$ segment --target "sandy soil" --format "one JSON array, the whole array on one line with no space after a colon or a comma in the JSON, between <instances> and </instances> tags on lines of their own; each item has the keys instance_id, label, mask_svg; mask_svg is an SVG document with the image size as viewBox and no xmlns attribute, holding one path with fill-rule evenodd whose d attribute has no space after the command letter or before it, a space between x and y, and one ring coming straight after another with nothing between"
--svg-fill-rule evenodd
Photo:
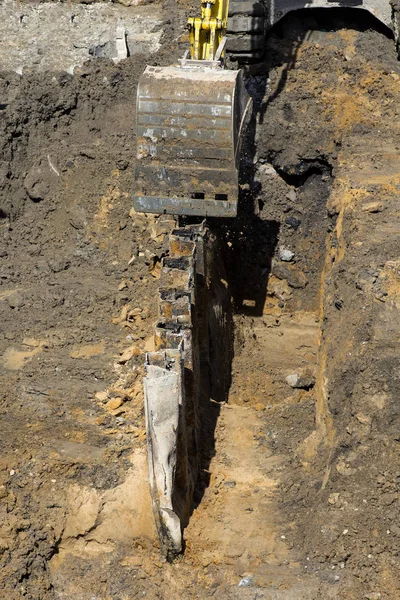
<instances>
[{"instance_id":1,"label":"sandy soil","mask_svg":"<svg viewBox=\"0 0 400 600\"><path fill-rule=\"evenodd\" d=\"M400 71L393 42L369 21L344 21L339 12L327 22L318 12L312 18L288 19L269 37L267 61L248 83L258 105L252 184L242 196L248 203L234 223L209 225L226 243L225 261L236 332L229 403L209 402L210 434L204 445L206 470L199 485L199 498L185 534L186 553L171 565L160 558L151 512L147 483L141 376L144 350L151 348L160 260L166 250L168 225L130 210L135 149L134 110L136 84L146 60L128 59L117 66L103 59L85 66L73 75L46 73L22 77L4 72L1 77L2 175L0 213L0 289L1 465L0 590L5 599L126 600L136 598L194 598L392 600L399 596L399 504L398 435L399 242L400 133L398 123ZM165 42L158 59L163 64L177 48Z\"/></svg>"}]
</instances>

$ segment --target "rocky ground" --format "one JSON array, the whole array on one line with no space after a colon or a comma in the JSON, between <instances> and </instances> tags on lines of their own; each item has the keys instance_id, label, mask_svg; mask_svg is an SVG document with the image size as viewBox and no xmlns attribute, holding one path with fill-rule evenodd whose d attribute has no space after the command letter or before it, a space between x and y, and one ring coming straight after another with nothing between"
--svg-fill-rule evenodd
<instances>
[{"instance_id":1,"label":"rocky ground","mask_svg":"<svg viewBox=\"0 0 400 600\"><path fill-rule=\"evenodd\" d=\"M166 250L171 221L137 214L131 208L135 142L135 100L138 77L150 57L134 56L118 64L100 58L77 69L73 75L57 72L1 73L0 119L2 150L0 272L1 482L0 595L9 600L175 598L194 598L393 600L399 596L399 508L398 431L399 245L400 132L397 124L400 72L393 41L372 20L314 13L312 18L288 18L269 36L266 62L248 81L257 106L254 164L244 190L241 214L235 222L209 225L226 243L225 262L236 330L229 403L210 403L210 435L198 503L185 533L186 551L173 565L161 560L151 514L146 470L142 383L143 355L152 345L160 261ZM150 62L166 64L177 54L176 29L166 13L163 46Z\"/></svg>"}]
</instances>

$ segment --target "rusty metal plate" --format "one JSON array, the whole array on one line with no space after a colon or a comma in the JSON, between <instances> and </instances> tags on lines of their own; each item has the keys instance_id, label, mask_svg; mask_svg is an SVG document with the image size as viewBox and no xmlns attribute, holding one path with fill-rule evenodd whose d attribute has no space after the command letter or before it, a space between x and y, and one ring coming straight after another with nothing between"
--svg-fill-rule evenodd
<instances>
[{"instance_id":1,"label":"rusty metal plate","mask_svg":"<svg viewBox=\"0 0 400 600\"><path fill-rule=\"evenodd\" d=\"M231 71L201 66L159 67L147 67L139 82L137 108L137 164L135 174L135 187L134 206L137 211L143 212L213 216L235 216L237 210L238 188L237 153L240 127L245 113L249 106L249 100L242 81L240 71Z\"/></svg>"}]
</instances>

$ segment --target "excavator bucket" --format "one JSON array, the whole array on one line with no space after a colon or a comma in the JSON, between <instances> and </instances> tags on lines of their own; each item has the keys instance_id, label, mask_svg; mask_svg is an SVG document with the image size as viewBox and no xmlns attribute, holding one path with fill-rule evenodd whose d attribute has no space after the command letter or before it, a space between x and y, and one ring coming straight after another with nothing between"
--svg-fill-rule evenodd
<instances>
[{"instance_id":1,"label":"excavator bucket","mask_svg":"<svg viewBox=\"0 0 400 600\"><path fill-rule=\"evenodd\" d=\"M240 72L207 66L205 61L182 61L182 66L158 67L147 67L139 81L137 105L137 165L135 175L135 187L134 206L137 211L164 214L233 217L237 214L238 190L238 165L239 143L250 104Z\"/></svg>"}]
</instances>

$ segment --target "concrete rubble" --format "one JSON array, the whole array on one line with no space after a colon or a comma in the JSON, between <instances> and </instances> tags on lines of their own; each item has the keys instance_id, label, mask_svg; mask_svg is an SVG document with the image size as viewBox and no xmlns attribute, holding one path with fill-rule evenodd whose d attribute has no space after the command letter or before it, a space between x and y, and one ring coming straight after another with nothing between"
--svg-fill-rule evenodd
<instances>
[{"instance_id":1,"label":"concrete rubble","mask_svg":"<svg viewBox=\"0 0 400 600\"><path fill-rule=\"evenodd\" d=\"M133 9L119 4L98 2L91 4L48 2L34 3L16 3L12 0L5 0L0 5L0 38L7 41L7 52L3 52L0 58L0 69L21 72L30 68L72 72L86 61L93 57L109 58L117 61L136 54L151 54L158 51L162 34L160 10L153 6L137 6Z\"/></svg>"}]
</instances>

